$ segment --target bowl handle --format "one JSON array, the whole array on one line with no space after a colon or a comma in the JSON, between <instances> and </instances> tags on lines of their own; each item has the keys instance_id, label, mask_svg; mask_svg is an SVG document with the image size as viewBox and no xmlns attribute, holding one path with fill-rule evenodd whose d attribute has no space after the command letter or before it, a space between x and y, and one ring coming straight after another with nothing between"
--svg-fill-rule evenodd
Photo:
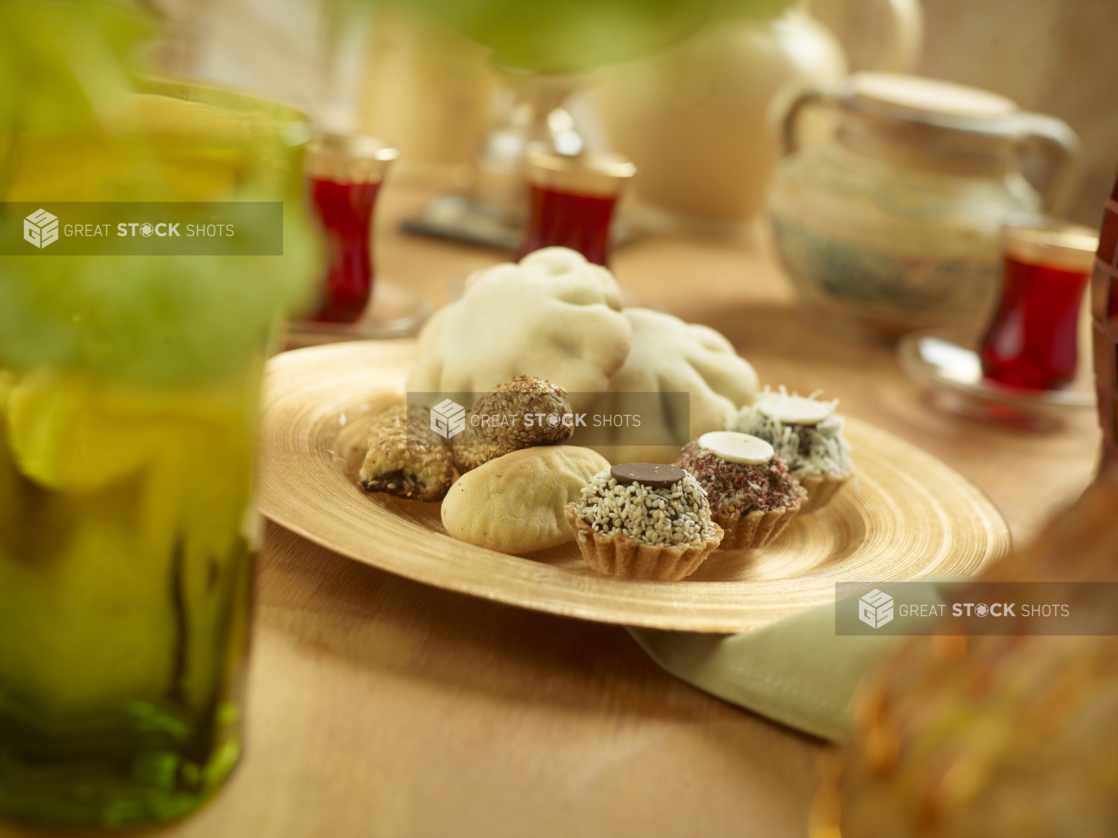
<instances>
[{"instance_id":1,"label":"bowl handle","mask_svg":"<svg viewBox=\"0 0 1118 838\"><path fill-rule=\"evenodd\" d=\"M803 111L810 106L830 107L837 103L838 96L834 89L819 87L798 90L792 98L773 102L773 111L778 117L782 155L787 156L797 151L799 147L796 136L796 124Z\"/></svg>"}]
</instances>

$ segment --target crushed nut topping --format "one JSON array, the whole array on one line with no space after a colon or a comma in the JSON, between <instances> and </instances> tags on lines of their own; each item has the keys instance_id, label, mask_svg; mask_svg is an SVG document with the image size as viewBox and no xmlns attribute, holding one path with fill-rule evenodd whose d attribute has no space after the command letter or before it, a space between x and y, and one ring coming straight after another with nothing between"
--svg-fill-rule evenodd
<instances>
[{"instance_id":1,"label":"crushed nut topping","mask_svg":"<svg viewBox=\"0 0 1118 838\"><path fill-rule=\"evenodd\" d=\"M790 473L783 459L776 453L768 463L757 465L730 463L694 441L684 447L677 465L691 473L707 495L714 512L736 515L745 515L755 510L765 512L794 506L806 497L806 492Z\"/></svg>"},{"instance_id":2,"label":"crushed nut topping","mask_svg":"<svg viewBox=\"0 0 1118 838\"><path fill-rule=\"evenodd\" d=\"M575 513L590 525L594 531L607 535L621 533L636 540L653 545L675 545L701 542L714 537L716 530L711 518L706 494L695 478L688 474L681 480L666 487L654 488L637 483L621 484L608 471L604 470L593 477L588 485L582 489L582 499L575 508Z\"/></svg>"},{"instance_id":3,"label":"crushed nut topping","mask_svg":"<svg viewBox=\"0 0 1118 838\"><path fill-rule=\"evenodd\" d=\"M793 476L800 478L839 474L851 471L854 467L849 454L850 445L842 435L843 417L834 414L813 425L786 424L762 413L755 404L743 408L728 423L727 429L756 436L771 443L786 463ZM761 399L770 391L767 389L757 397ZM782 386L779 393L787 394Z\"/></svg>"}]
</instances>

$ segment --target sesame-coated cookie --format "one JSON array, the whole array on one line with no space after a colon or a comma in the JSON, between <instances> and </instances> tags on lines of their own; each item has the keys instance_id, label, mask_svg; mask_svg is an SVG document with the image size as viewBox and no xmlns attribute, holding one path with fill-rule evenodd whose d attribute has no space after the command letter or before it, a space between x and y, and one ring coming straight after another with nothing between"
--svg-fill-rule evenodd
<instances>
[{"instance_id":1,"label":"sesame-coated cookie","mask_svg":"<svg viewBox=\"0 0 1118 838\"><path fill-rule=\"evenodd\" d=\"M397 404L375 415L369 429L369 448L359 474L360 483L365 490L372 493L383 492L402 498L432 502L442 500L454 481L456 474L450 451L443 439L430 428L430 411L422 407Z\"/></svg>"},{"instance_id":2,"label":"sesame-coated cookie","mask_svg":"<svg viewBox=\"0 0 1118 838\"><path fill-rule=\"evenodd\" d=\"M467 411L465 429L451 440L451 452L459 472L464 473L500 456L528 447L565 442L574 433L572 409L565 390L539 378L519 376L498 386L477 400Z\"/></svg>"}]
</instances>

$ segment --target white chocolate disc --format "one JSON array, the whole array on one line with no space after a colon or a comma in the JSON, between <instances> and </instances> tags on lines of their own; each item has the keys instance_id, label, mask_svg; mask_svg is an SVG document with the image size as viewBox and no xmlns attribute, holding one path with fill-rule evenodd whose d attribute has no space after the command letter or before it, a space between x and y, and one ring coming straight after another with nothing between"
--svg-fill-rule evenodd
<instances>
[{"instance_id":1,"label":"white chocolate disc","mask_svg":"<svg viewBox=\"0 0 1118 838\"><path fill-rule=\"evenodd\" d=\"M814 425L831 416L834 411L834 404L830 402L822 402L812 399L795 395L788 395L781 393L765 394L758 399L756 405L758 410L765 415L786 424L803 425Z\"/></svg>"},{"instance_id":2,"label":"white chocolate disc","mask_svg":"<svg viewBox=\"0 0 1118 838\"><path fill-rule=\"evenodd\" d=\"M773 446L766 441L755 436L733 432L710 432L699 437L698 442L701 447L710 451L725 461L735 463L757 465L768 463L773 457L775 452Z\"/></svg>"}]
</instances>

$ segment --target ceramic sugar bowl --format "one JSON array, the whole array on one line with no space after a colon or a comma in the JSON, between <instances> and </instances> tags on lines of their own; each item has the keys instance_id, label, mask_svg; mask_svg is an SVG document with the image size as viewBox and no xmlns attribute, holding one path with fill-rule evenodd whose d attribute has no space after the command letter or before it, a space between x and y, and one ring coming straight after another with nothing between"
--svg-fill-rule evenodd
<instances>
[{"instance_id":1,"label":"ceramic sugar bowl","mask_svg":"<svg viewBox=\"0 0 1118 838\"><path fill-rule=\"evenodd\" d=\"M1059 119L1025 112L1004 96L958 85L910 76L866 73L853 76L837 88L811 90L795 100L782 121L786 156L778 164L768 207L777 249L793 281L803 315L827 331L890 341L913 329L944 326L980 329L994 309L1000 284L998 232L1002 218L1014 212L1058 212L1071 193L1078 167L1079 143L1073 131ZM823 106L835 113L834 130L828 138L797 149L794 135L798 116L807 106ZM1023 176L1025 168L1038 183L1036 188Z\"/></svg>"}]
</instances>

